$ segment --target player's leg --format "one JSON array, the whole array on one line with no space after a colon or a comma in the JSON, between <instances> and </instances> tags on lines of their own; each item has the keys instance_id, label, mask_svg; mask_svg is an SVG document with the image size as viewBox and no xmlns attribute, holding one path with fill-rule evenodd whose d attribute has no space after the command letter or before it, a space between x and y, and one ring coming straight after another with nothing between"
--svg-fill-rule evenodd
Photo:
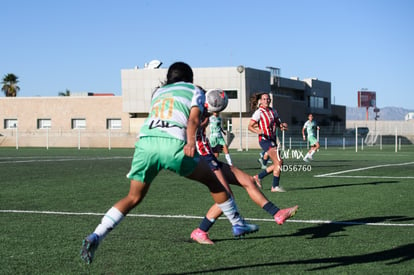
<instances>
[{"instance_id":1,"label":"player's leg","mask_svg":"<svg viewBox=\"0 0 414 275\"><path fill-rule=\"evenodd\" d=\"M319 142L315 142L314 146L312 147L312 151L310 153L310 158L312 161L314 153L316 153L320 147L320 146Z\"/></svg>"},{"instance_id":2,"label":"player's leg","mask_svg":"<svg viewBox=\"0 0 414 275\"><path fill-rule=\"evenodd\" d=\"M214 244L214 242L209 238L209 234L208 232L210 229L214 224L217 219L222 213L221 209L219 208L217 204L213 204L213 205L202 220L198 228L195 229L191 234L191 239L201 244Z\"/></svg>"},{"instance_id":3,"label":"player's leg","mask_svg":"<svg viewBox=\"0 0 414 275\"><path fill-rule=\"evenodd\" d=\"M280 179L281 169L283 162L283 161L279 153L278 146L274 146L269 148L268 153L270 158L273 162L273 178L271 191L274 192L285 192L285 191L280 185Z\"/></svg>"},{"instance_id":4,"label":"player's leg","mask_svg":"<svg viewBox=\"0 0 414 275\"><path fill-rule=\"evenodd\" d=\"M81 257L86 263L90 264L93 260L94 254L100 242L105 238L107 234L115 228L123 219L127 214L131 210L140 203L147 193L150 186L150 184L146 184L135 180L131 180L130 186L130 190L127 196L122 199L116 203L113 207L109 209L101 219L101 223L97 226L93 233L89 235L83 240L81 252Z\"/></svg>"},{"instance_id":5,"label":"player's leg","mask_svg":"<svg viewBox=\"0 0 414 275\"><path fill-rule=\"evenodd\" d=\"M261 183L262 179L272 172L274 168L274 164L268 167L261 162L260 162L262 165L262 171L257 174L253 177L255 181L259 188L263 187L262 186ZM272 142L268 140L263 140L259 142L260 147L261 147L263 154L264 157L267 156L267 158L270 158L268 152L269 148L273 147L272 146Z\"/></svg>"},{"instance_id":6,"label":"player's leg","mask_svg":"<svg viewBox=\"0 0 414 275\"><path fill-rule=\"evenodd\" d=\"M270 214L275 220L279 224L283 224L285 220L293 216L296 212L298 208L297 206L292 207L284 209L280 209L267 198L258 188L255 184L254 180L251 176L234 166L230 167L223 165L221 170L222 170L227 182L230 184L238 185L244 188L252 200L260 207Z\"/></svg>"},{"instance_id":7,"label":"player's leg","mask_svg":"<svg viewBox=\"0 0 414 275\"><path fill-rule=\"evenodd\" d=\"M231 223L233 227L238 226L242 226L247 225L243 218L238 211L237 206L234 200L227 192L225 188L210 168L207 162L202 158L201 158L197 166L191 174L186 177L190 179L195 180L205 185L209 188L211 195L216 204L219 206L223 213Z\"/></svg>"},{"instance_id":8,"label":"player's leg","mask_svg":"<svg viewBox=\"0 0 414 275\"><path fill-rule=\"evenodd\" d=\"M217 218L224 212L227 217L230 217L224 211L227 204L218 204L216 200L216 204L213 205L203 219L199 227L192 232L191 237L194 240L202 244L210 244L214 243L209 239L207 232L214 223ZM219 162L217 159L213 159L209 160L207 157L202 157L202 162L207 164L215 177L215 181L218 179L229 195L232 196L232 192L225 178L224 177L220 168L223 163ZM234 223L229 219L232 223L233 227L232 228L234 237L239 237L243 235L255 232L258 230L258 226L253 224L247 224L242 217L242 222ZM239 215L239 211L237 210L237 206L234 204L235 215ZM191 178L200 181L200 180L196 178L190 177ZM230 199L234 202L231 196ZM207 177L203 177L204 179Z\"/></svg>"}]
</instances>

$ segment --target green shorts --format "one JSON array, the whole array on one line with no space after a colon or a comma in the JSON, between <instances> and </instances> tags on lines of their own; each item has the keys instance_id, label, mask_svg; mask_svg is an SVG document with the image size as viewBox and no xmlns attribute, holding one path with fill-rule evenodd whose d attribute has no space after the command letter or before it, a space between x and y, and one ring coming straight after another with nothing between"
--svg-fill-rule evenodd
<instances>
[{"instance_id":1,"label":"green shorts","mask_svg":"<svg viewBox=\"0 0 414 275\"><path fill-rule=\"evenodd\" d=\"M162 169L167 169L176 173L181 176L186 176L192 173L198 164L199 160L199 155L197 154L192 158L185 156L183 150L185 143L184 141L173 138L157 137L141 137L135 144L135 150L130 170L127 176L130 179L136 180L148 184L150 184Z\"/></svg>"},{"instance_id":2,"label":"green shorts","mask_svg":"<svg viewBox=\"0 0 414 275\"><path fill-rule=\"evenodd\" d=\"M310 146L314 146L318 141L316 137L312 136L308 136L308 139Z\"/></svg>"},{"instance_id":3,"label":"green shorts","mask_svg":"<svg viewBox=\"0 0 414 275\"><path fill-rule=\"evenodd\" d=\"M226 143L223 137L213 137L211 135L209 139L211 147L215 147L219 145L224 146L226 145Z\"/></svg>"}]
</instances>

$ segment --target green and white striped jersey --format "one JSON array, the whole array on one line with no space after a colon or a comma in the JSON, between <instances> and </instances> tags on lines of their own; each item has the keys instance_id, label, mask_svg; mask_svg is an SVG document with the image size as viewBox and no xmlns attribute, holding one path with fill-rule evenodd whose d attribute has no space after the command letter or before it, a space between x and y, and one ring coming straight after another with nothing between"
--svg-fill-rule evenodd
<instances>
[{"instance_id":1,"label":"green and white striped jersey","mask_svg":"<svg viewBox=\"0 0 414 275\"><path fill-rule=\"evenodd\" d=\"M139 137L149 136L166 137L174 138L186 141L186 130L191 107L198 107L202 113L204 109L205 95L201 90L191 83L181 82L170 84L157 89L153 94L148 118L145 121L140 130Z\"/></svg>"}]
</instances>

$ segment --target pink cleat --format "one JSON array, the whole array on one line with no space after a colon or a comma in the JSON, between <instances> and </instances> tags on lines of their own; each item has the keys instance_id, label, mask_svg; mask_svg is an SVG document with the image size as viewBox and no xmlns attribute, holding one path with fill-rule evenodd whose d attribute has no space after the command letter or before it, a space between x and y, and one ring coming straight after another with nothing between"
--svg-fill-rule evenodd
<instances>
[{"instance_id":1,"label":"pink cleat","mask_svg":"<svg viewBox=\"0 0 414 275\"><path fill-rule=\"evenodd\" d=\"M215 243L209 239L208 232L204 232L204 231L198 228L191 233L191 239L201 244L208 244L212 245Z\"/></svg>"},{"instance_id":2,"label":"pink cleat","mask_svg":"<svg viewBox=\"0 0 414 275\"><path fill-rule=\"evenodd\" d=\"M298 208L297 204L296 206L289 208L279 210L275 215L274 218L277 224L282 225L286 220L295 215L298 209Z\"/></svg>"}]
</instances>

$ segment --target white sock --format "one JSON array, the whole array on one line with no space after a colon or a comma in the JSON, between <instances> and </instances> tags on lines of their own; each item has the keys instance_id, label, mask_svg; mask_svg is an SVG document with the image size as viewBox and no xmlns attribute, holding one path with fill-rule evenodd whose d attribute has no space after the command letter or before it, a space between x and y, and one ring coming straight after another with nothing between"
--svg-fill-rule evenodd
<instances>
[{"instance_id":1,"label":"white sock","mask_svg":"<svg viewBox=\"0 0 414 275\"><path fill-rule=\"evenodd\" d=\"M116 225L120 223L124 217L124 216L117 208L113 207L112 208L108 210L106 214L103 217L100 224L97 226L94 232L95 233L99 236L99 241L103 240L103 239L110 231L116 227Z\"/></svg>"},{"instance_id":2,"label":"white sock","mask_svg":"<svg viewBox=\"0 0 414 275\"><path fill-rule=\"evenodd\" d=\"M229 154L225 154L225 159L226 157L227 163L231 166L232 166L232 162L231 158Z\"/></svg>"},{"instance_id":3,"label":"white sock","mask_svg":"<svg viewBox=\"0 0 414 275\"><path fill-rule=\"evenodd\" d=\"M310 156L314 156L313 155L315 152L315 150L312 150L310 154Z\"/></svg>"},{"instance_id":4,"label":"white sock","mask_svg":"<svg viewBox=\"0 0 414 275\"><path fill-rule=\"evenodd\" d=\"M232 198L229 198L228 200L223 203L219 204L216 204L219 206L223 213L228 219L231 223L233 225L243 225L244 223L243 219L239 213L237 207L237 206Z\"/></svg>"}]
</instances>

